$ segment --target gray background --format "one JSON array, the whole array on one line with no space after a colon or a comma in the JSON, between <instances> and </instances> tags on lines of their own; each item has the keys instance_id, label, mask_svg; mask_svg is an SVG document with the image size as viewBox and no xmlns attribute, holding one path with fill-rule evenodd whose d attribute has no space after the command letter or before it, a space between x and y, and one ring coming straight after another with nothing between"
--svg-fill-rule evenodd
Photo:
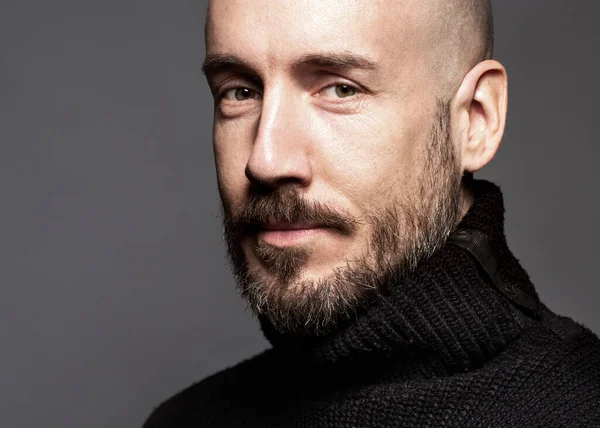
<instances>
[{"instance_id":1,"label":"gray background","mask_svg":"<svg viewBox=\"0 0 600 428\"><path fill-rule=\"evenodd\" d=\"M212 102L202 75L204 1L52 1L2 0L0 11L0 276L0 426L5 427L76 427L95 428L140 426L154 405L185 386L268 346L234 290L220 239L217 196L211 145ZM509 122L504 143L495 161L480 176L499 182L506 194L508 239L515 253L521 259L548 305L600 332L597 245L600 240L598 192L598 100L600 93L598 0L505 0L496 2L497 58L507 66L510 78Z\"/></svg>"}]
</instances>

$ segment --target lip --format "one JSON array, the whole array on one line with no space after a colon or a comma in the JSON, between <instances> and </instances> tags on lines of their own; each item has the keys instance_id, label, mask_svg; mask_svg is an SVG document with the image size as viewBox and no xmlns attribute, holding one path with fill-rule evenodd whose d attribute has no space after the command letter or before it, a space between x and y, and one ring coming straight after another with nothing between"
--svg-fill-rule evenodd
<instances>
[{"instance_id":1,"label":"lip","mask_svg":"<svg viewBox=\"0 0 600 428\"><path fill-rule=\"evenodd\" d=\"M279 222L273 221L261 225L261 230L276 231L295 231L315 229L323 228L325 226L315 223L305 223L301 222L297 223Z\"/></svg>"},{"instance_id":2,"label":"lip","mask_svg":"<svg viewBox=\"0 0 600 428\"><path fill-rule=\"evenodd\" d=\"M326 232L329 228L319 224L313 223L297 223L275 222L269 222L262 225L258 233L258 238L268 244L279 247L298 245L314 238L321 234Z\"/></svg>"}]
</instances>

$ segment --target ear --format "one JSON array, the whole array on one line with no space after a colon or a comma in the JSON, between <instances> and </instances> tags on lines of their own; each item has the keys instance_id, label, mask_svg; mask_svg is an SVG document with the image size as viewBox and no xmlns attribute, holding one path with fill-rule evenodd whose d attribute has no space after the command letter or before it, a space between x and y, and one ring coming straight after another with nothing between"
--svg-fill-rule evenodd
<instances>
[{"instance_id":1,"label":"ear","mask_svg":"<svg viewBox=\"0 0 600 428\"><path fill-rule=\"evenodd\" d=\"M462 170L466 172L474 172L482 168L492 160L500 144L505 130L508 95L508 82L506 69L498 61L488 60L480 63L466 75L452 102L452 121L453 137L460 150Z\"/></svg>"}]
</instances>

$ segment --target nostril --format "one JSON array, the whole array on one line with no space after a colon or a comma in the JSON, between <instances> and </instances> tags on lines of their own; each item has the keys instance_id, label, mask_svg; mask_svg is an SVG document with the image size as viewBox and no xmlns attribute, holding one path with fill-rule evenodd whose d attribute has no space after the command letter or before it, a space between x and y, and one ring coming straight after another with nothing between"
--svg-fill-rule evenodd
<instances>
[{"instance_id":1,"label":"nostril","mask_svg":"<svg viewBox=\"0 0 600 428\"><path fill-rule=\"evenodd\" d=\"M245 169L245 175L250 182L253 189L260 190L264 192L269 192L276 188L287 186L301 186L305 185L300 177L292 175L287 176L283 175L272 175L256 173L247 165Z\"/></svg>"},{"instance_id":2,"label":"nostril","mask_svg":"<svg viewBox=\"0 0 600 428\"><path fill-rule=\"evenodd\" d=\"M247 164L245 168L245 175L249 181L250 180L251 182L255 181L251 172L249 165Z\"/></svg>"},{"instance_id":3,"label":"nostril","mask_svg":"<svg viewBox=\"0 0 600 428\"><path fill-rule=\"evenodd\" d=\"M255 171L251 168L249 164L247 164L245 170L245 175L250 182L254 184L259 185L262 187L269 187L274 185L270 183L273 180L268 179L268 174L260 174L260 171Z\"/></svg>"},{"instance_id":4,"label":"nostril","mask_svg":"<svg viewBox=\"0 0 600 428\"><path fill-rule=\"evenodd\" d=\"M245 175L252 185L263 188L273 188L277 186L277 177L273 176L266 171L255 168L251 168L249 164L247 164L245 170Z\"/></svg>"},{"instance_id":5,"label":"nostril","mask_svg":"<svg viewBox=\"0 0 600 428\"><path fill-rule=\"evenodd\" d=\"M309 142L303 139L297 139L293 141L280 141L276 143L271 138L263 138L255 142L249 157L246 162L245 169L245 175L250 182L257 182L265 186L273 188L281 186L282 183L293 183L305 186L311 181L312 171L310 160L306 153Z\"/></svg>"}]
</instances>

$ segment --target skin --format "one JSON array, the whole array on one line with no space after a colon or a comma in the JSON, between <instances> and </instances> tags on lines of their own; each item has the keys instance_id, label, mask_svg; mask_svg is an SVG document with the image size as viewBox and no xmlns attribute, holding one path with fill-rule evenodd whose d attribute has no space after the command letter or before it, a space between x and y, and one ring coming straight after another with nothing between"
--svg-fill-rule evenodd
<instances>
[{"instance_id":1,"label":"skin","mask_svg":"<svg viewBox=\"0 0 600 428\"><path fill-rule=\"evenodd\" d=\"M331 0L215 0L210 3L206 29L206 58L235 57L238 64L226 67L210 65L205 70L215 101L213 139L219 189L224 209L234 215L244 208L254 185L272 188L291 186L306 199L359 219L415 191L417 178L424 164L425 147L439 99L450 101L452 141L461 171L474 172L486 165L495 155L504 131L507 105L507 76L504 67L495 61L476 62L479 45L467 46L461 50L450 50L446 38L431 29L446 28L439 0ZM301 245L311 251L298 279L317 281L364 253L371 232L369 222L363 222L351 233L340 233L334 229L326 229L292 242L285 233L265 235L276 245ZM307 55L333 55L365 59L370 67L343 67L305 62ZM273 280L272 274L262 267L254 238L242 239L242 248L248 264L266 278ZM473 200L469 189L463 187L461 195L462 209L465 213ZM457 34L457 41L464 39L464 34Z\"/></svg>"}]
</instances>

